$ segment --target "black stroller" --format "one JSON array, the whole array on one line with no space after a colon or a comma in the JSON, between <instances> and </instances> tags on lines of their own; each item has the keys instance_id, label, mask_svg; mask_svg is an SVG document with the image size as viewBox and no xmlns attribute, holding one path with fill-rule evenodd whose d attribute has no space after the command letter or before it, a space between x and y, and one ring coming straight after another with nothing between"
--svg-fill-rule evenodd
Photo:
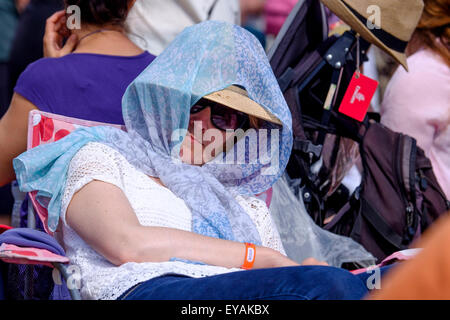
<instances>
[{"instance_id":1,"label":"black stroller","mask_svg":"<svg viewBox=\"0 0 450 320\"><path fill-rule=\"evenodd\" d=\"M338 179L332 179L333 170L336 170L341 140L347 140L347 145L354 146L348 138L352 139L360 126L354 120L338 114L335 109L341 102L353 74L367 58L366 53L370 44L350 30L345 32L342 36L328 36L329 30L324 4L317 0L305 0L298 2L285 23L268 55L273 69L290 108L293 120L294 143L293 152L287 170L289 177L302 180L303 199L308 210L317 224L322 225L324 219L325 201L320 200L337 191ZM322 164L318 170L318 160ZM345 192L342 188L339 193Z\"/></svg>"},{"instance_id":2,"label":"black stroller","mask_svg":"<svg viewBox=\"0 0 450 320\"><path fill-rule=\"evenodd\" d=\"M368 112L363 121L358 121L337 111L354 74L367 59L370 44L351 29L339 36L329 36L325 6L318 0L300 0L289 16L268 55L274 72L291 111L293 120L294 145L290 161L287 167L287 175L297 183L291 185L296 195L302 199L309 214L317 225L334 233L350 237L361 244L380 261L396 251L407 249L413 240L446 210L450 210L450 206L434 176L430 162L411 137L390 131L379 123L380 119L377 113ZM352 166L357 166L362 176L360 186L355 190L350 190L341 182Z\"/></svg>"}]
</instances>

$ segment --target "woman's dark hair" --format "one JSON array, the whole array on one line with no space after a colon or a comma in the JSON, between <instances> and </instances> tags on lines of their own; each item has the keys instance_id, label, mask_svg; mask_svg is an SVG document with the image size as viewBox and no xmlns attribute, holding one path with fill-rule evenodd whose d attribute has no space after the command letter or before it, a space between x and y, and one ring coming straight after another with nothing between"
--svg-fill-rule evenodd
<instances>
[{"instance_id":1,"label":"woman's dark hair","mask_svg":"<svg viewBox=\"0 0 450 320\"><path fill-rule=\"evenodd\" d=\"M81 12L81 21L84 23L98 25L123 25L126 19L129 9L130 0L65 0L66 6L76 5L80 8Z\"/></svg>"}]
</instances>

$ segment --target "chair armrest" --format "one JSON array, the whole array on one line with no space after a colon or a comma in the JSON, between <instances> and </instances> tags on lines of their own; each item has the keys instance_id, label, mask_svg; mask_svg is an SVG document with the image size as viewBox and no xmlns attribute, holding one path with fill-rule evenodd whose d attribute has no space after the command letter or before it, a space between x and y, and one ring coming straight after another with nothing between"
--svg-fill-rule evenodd
<instances>
[{"instance_id":1,"label":"chair armrest","mask_svg":"<svg viewBox=\"0 0 450 320\"><path fill-rule=\"evenodd\" d=\"M7 263L21 264L32 265L44 265L53 268L55 263L67 264L70 262L68 258L63 256L58 255L44 249L30 248L19 247L15 245L11 244L3 243L0 247L0 259Z\"/></svg>"}]
</instances>

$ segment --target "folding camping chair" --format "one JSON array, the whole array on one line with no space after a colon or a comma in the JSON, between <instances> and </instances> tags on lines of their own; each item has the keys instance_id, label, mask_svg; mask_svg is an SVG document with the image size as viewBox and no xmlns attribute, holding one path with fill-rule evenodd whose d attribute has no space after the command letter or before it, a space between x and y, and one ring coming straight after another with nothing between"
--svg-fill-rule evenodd
<instances>
[{"instance_id":1,"label":"folding camping chair","mask_svg":"<svg viewBox=\"0 0 450 320\"><path fill-rule=\"evenodd\" d=\"M47 269L41 268L37 271L34 266L43 266L57 269L66 282L72 277L69 265L70 261L64 254L63 250L51 235L52 233L48 229L47 224L48 212L36 199L36 192L30 192L29 199L27 221L27 228L4 228L2 237L9 240L0 244L0 260L13 265L9 270L13 269L13 278L9 282L20 281L24 284L10 283L10 289L18 291L11 295L16 298L32 299L35 293L34 288L39 281L47 281L58 280L51 276ZM82 120L34 110L29 113L27 148L28 149L60 140L73 131L80 127L102 126L112 126L124 130L124 126ZM78 289L67 286L72 299L77 300L81 299ZM22 245L26 243L36 244L36 247L27 247Z\"/></svg>"}]
</instances>

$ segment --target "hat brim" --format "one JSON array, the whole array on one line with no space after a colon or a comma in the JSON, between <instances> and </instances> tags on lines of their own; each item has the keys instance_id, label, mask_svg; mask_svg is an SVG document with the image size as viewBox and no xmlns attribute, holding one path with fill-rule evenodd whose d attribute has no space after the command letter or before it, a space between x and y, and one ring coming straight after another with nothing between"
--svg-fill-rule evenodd
<instances>
[{"instance_id":1,"label":"hat brim","mask_svg":"<svg viewBox=\"0 0 450 320\"><path fill-rule=\"evenodd\" d=\"M407 58L405 54L401 52L396 51L390 48L386 45L371 32L351 11L342 1L332 0L321 0L330 10L344 22L350 26L355 32L359 33L362 38L371 43L377 46L383 50L390 55L408 71Z\"/></svg>"},{"instance_id":2,"label":"hat brim","mask_svg":"<svg viewBox=\"0 0 450 320\"><path fill-rule=\"evenodd\" d=\"M283 123L276 117L265 109L260 105L248 97L245 90L243 90L235 86L231 86L223 90L218 91L203 97L203 98L213 102L221 104L237 111L242 112L251 116L280 125Z\"/></svg>"}]
</instances>

